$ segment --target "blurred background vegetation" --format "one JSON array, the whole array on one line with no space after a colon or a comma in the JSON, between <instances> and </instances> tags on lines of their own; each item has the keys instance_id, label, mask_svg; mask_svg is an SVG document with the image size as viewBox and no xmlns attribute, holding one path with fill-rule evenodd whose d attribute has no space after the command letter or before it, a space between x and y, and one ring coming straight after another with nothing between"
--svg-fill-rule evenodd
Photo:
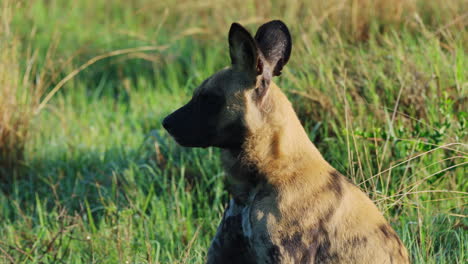
<instances>
[{"instance_id":1,"label":"blurred background vegetation","mask_svg":"<svg viewBox=\"0 0 468 264\"><path fill-rule=\"evenodd\" d=\"M259 25L272 19L284 20L293 35L292 57L282 76L276 80L291 100L311 138L329 162L368 193L381 209L402 238L415 263L466 263L468 244L467 196L468 36L468 4L466 0L334 0L244 1L94 0L0 0L0 262L11 263L202 263L228 197L223 187L223 174L218 150L181 149L161 128L160 119L187 101L195 87L214 72L229 64L227 33L232 22L240 22L254 32Z\"/></svg>"}]
</instances>

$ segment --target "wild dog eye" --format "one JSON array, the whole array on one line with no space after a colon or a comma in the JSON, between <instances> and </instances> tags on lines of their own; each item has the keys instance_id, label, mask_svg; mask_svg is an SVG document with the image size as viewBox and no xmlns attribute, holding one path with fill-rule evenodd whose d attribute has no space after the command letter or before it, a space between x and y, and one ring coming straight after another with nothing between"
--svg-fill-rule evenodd
<instances>
[{"instance_id":1,"label":"wild dog eye","mask_svg":"<svg viewBox=\"0 0 468 264\"><path fill-rule=\"evenodd\" d=\"M222 103L222 97L218 95L212 94L205 94L200 97L202 97L201 100L203 104L215 105L220 103L221 101Z\"/></svg>"},{"instance_id":2,"label":"wild dog eye","mask_svg":"<svg viewBox=\"0 0 468 264\"><path fill-rule=\"evenodd\" d=\"M200 99L201 109L209 113L218 112L223 104L224 104L224 98L221 96L214 94L203 94Z\"/></svg>"}]
</instances>

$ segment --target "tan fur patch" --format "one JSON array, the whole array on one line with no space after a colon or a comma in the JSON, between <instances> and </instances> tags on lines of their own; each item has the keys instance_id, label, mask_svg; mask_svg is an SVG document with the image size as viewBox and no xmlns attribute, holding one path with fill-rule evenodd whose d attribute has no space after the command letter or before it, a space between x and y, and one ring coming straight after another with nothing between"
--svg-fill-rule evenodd
<instances>
[{"instance_id":1,"label":"tan fur patch","mask_svg":"<svg viewBox=\"0 0 468 264\"><path fill-rule=\"evenodd\" d=\"M272 82L269 94L272 105L269 112L259 112L254 101L249 99L249 94L245 92L245 121L249 129L247 137L241 152L234 155L229 151L224 152L224 163L227 169L232 189L243 190L237 193L232 191L233 197L249 208L249 215L243 215L251 225L248 247L254 254L255 263L409 263L407 251L396 234L369 198L328 164L310 141L285 95ZM254 189L258 193L252 202L248 198Z\"/></svg>"}]
</instances>

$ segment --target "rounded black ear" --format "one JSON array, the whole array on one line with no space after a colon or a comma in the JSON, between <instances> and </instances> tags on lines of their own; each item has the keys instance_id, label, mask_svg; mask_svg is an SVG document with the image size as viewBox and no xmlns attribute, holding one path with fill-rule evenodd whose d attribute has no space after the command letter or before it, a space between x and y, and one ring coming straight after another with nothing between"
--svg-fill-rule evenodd
<instances>
[{"instance_id":1,"label":"rounded black ear","mask_svg":"<svg viewBox=\"0 0 468 264\"><path fill-rule=\"evenodd\" d=\"M292 45L291 36L287 27L282 21L278 20L274 20L269 22L262 25L258 30L255 36L258 47L261 51L265 59L269 63L272 68L272 76L279 76L283 67L288 61L291 53L291 49Z\"/></svg>"},{"instance_id":2,"label":"rounded black ear","mask_svg":"<svg viewBox=\"0 0 468 264\"><path fill-rule=\"evenodd\" d=\"M256 70L257 58L258 54L257 51L257 47L255 41L252 36L244 27L237 23L232 23L229 33L229 44L231 61L234 68L235 68L249 72L252 72Z\"/></svg>"}]
</instances>

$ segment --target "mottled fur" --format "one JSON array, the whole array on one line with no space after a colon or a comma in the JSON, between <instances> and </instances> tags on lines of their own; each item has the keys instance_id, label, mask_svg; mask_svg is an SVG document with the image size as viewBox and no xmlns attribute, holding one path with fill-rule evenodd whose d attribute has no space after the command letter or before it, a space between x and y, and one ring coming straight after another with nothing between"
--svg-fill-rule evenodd
<instances>
[{"instance_id":1,"label":"mottled fur","mask_svg":"<svg viewBox=\"0 0 468 264\"><path fill-rule=\"evenodd\" d=\"M223 163L227 172L229 191L233 197L224 215L208 253L208 263L410 263L407 251L394 231L370 199L325 161L306 133L286 96L272 81L271 77L279 74L289 58L290 44L289 32L282 22L274 21L263 25L255 40L237 23L230 30L230 43L232 66L217 73L204 82L194 93L194 98L204 93L221 93L226 102L221 111L221 118L216 117L216 125L211 132L215 137L201 142L190 142L185 144L192 146L221 146L223 150ZM178 132L174 125L181 114L174 113L164 125L175 137L184 143L184 132ZM240 129L235 132L226 129L234 124ZM225 139L227 135L241 140Z\"/></svg>"}]
</instances>

